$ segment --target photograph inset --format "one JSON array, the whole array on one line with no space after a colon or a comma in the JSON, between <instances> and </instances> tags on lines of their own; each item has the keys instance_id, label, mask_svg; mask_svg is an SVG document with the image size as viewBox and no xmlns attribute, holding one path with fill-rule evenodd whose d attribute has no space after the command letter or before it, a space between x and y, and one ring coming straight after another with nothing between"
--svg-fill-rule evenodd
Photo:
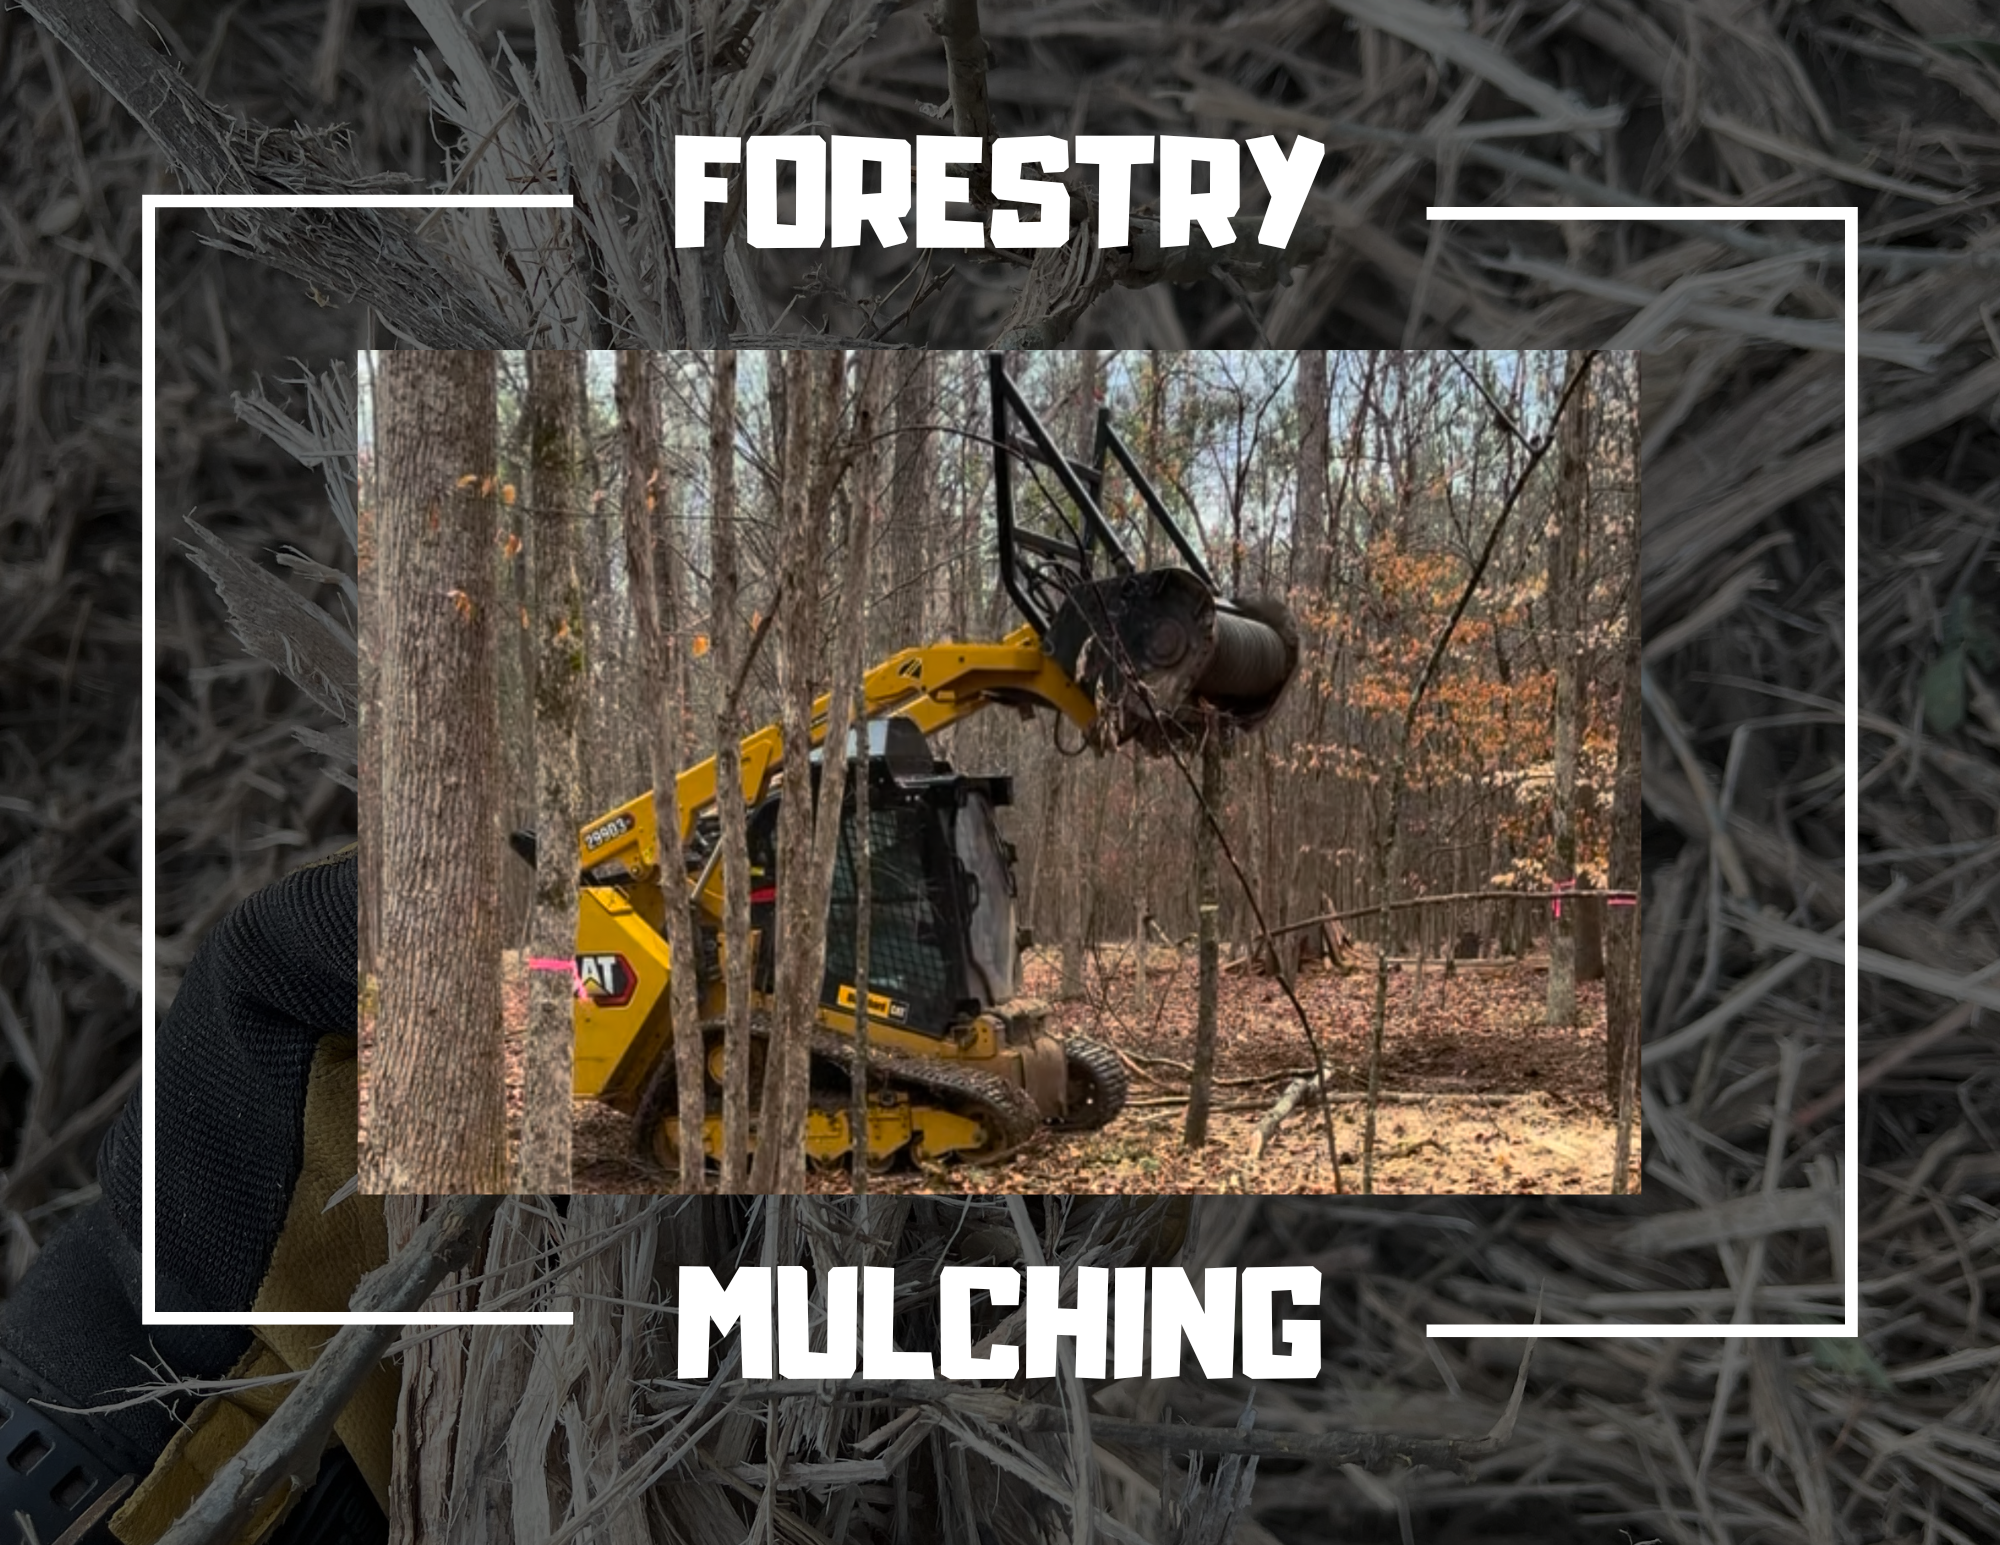
<instances>
[{"instance_id":1,"label":"photograph inset","mask_svg":"<svg viewBox=\"0 0 2000 1545\"><path fill-rule=\"evenodd\" d=\"M1637 356L1615 353L946 353L824 350L782 353L369 355L363 443L363 1185L366 1190L1575 1193L1624 1191L1637 1182Z\"/></svg>"}]
</instances>

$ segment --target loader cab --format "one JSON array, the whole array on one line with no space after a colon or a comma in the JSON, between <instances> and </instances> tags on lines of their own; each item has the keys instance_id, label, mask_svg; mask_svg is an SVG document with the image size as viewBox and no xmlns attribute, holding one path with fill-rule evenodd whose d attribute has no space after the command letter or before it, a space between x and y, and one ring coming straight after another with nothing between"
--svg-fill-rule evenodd
<instances>
[{"instance_id":1,"label":"loader cab","mask_svg":"<svg viewBox=\"0 0 2000 1545\"><path fill-rule=\"evenodd\" d=\"M869 839L871 880L869 990L872 1019L894 1027L942 1038L982 1010L1013 998L1018 977L1013 853L1000 835L993 811L1011 801L1011 778L963 775L933 757L921 732L910 720L894 717L869 724ZM823 1006L848 1013L854 1008L857 849L853 783L865 764L853 754L828 905ZM752 870L753 923L775 947L759 951L756 986L765 993L774 989L777 890L776 845L781 790L752 810L748 831Z\"/></svg>"}]
</instances>

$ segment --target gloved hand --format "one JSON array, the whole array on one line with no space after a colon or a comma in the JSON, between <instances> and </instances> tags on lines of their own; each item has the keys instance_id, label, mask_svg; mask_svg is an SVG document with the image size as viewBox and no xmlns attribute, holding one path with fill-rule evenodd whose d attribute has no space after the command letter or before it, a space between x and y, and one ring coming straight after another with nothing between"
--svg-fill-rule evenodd
<instances>
[{"instance_id":1,"label":"gloved hand","mask_svg":"<svg viewBox=\"0 0 2000 1545\"><path fill-rule=\"evenodd\" d=\"M356 864L351 851L276 881L232 910L201 944L160 1027L156 1049L156 1302L161 1309L240 1310L344 1309L356 1280L387 1255L380 1199L352 1196L327 1213L323 1203L355 1171ZM26 1512L42 1541L111 1538L137 1545L156 1539L284 1395L286 1384L228 1397L172 1396L79 1415L63 1409L127 1402L133 1385L275 1373L308 1365L332 1332L328 1327L144 1327L140 1320L140 1108L136 1091L104 1139L98 1159L103 1196L54 1235L0 1315L0 1521ZM318 1485L282 1519L272 1506L245 1538L328 1541L385 1540L388 1445L397 1385L387 1366L377 1369L336 1426L347 1455L329 1454Z\"/></svg>"}]
</instances>

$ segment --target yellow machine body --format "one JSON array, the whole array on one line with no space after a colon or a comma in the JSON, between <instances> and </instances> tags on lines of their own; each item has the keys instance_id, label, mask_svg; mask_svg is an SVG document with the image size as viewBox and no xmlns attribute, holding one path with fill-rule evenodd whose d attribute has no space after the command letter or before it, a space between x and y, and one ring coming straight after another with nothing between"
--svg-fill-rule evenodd
<instances>
[{"instance_id":1,"label":"yellow machine body","mask_svg":"<svg viewBox=\"0 0 2000 1545\"><path fill-rule=\"evenodd\" d=\"M574 1092L632 1114L673 1041L669 984L674 962L665 936L659 812L650 791L583 826L577 846L587 881L580 889L576 954L581 992L575 1007ZM902 651L868 672L863 685L869 718L900 714L928 734L992 705L1051 706L1086 730L1096 715L1092 701L1045 651L1031 628L1023 627L997 644L942 644ZM1046 1013L1038 1003L1010 1004L972 1018L957 1034L942 1036L897 1026L898 1002L871 991L870 1054L882 1060L939 1061L995 1077L1026 1093L1044 1113L1063 1111L1068 1074L1064 1043L1041 1029ZM887 1090L871 1096L868 1153L878 1162L906 1149L919 1158L988 1147L992 1135L974 1115L903 1091ZM782 738L778 725L768 725L741 742L742 800L753 807L781 782ZM816 1100L808 1115L808 1155L831 1161L853 1148L849 1113ZM718 796L713 758L686 769L676 782L683 841L692 836L695 820ZM691 894L702 927L721 930L721 866L711 864ZM851 1040L854 1029L852 985L819 1012L822 1031ZM704 1021L721 1019L727 1009L718 971L701 1004ZM651 1139L665 1155L677 1141L677 1122L668 1116ZM811 724L814 745L824 739L827 701L819 700ZM720 1120L708 1121L708 1151L720 1154Z\"/></svg>"}]
</instances>

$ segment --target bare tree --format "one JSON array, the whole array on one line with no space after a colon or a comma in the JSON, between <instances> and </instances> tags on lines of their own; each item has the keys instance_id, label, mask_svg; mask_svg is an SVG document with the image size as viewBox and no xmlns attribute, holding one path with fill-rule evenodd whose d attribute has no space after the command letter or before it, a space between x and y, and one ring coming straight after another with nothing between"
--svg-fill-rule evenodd
<instances>
[{"instance_id":1,"label":"bare tree","mask_svg":"<svg viewBox=\"0 0 2000 1545\"><path fill-rule=\"evenodd\" d=\"M850 857L854 878L854 1046L850 1109L853 1146L850 1156L851 1187L855 1195L866 1195L869 1163L868 1080L870 1058L869 1007L873 893L868 722L861 682L869 630L867 585L879 488L877 432L883 413L886 371L881 353L872 350L862 356L855 429L854 490L850 523L844 647L845 685L854 693L857 748L860 760L853 793L853 838ZM925 354L927 372L934 378L934 365Z\"/></svg>"},{"instance_id":2,"label":"bare tree","mask_svg":"<svg viewBox=\"0 0 2000 1545\"><path fill-rule=\"evenodd\" d=\"M618 517L606 497L604 473L595 465L595 446L585 438L592 492L577 517L576 551L591 658L583 701L584 793L592 816L630 798L639 782L649 740L630 712L631 675L627 634L631 619L629 575L625 575L625 555L618 531Z\"/></svg>"},{"instance_id":3,"label":"bare tree","mask_svg":"<svg viewBox=\"0 0 2000 1545\"><path fill-rule=\"evenodd\" d=\"M1328 365L1325 350L1299 350L1295 390L1299 429L1298 468L1291 535L1287 559L1287 584L1295 588L1315 579L1331 536L1329 521L1329 449L1330 429Z\"/></svg>"},{"instance_id":4,"label":"bare tree","mask_svg":"<svg viewBox=\"0 0 2000 1545\"><path fill-rule=\"evenodd\" d=\"M751 1191L760 1194L797 1192L803 1185L803 1146L812 1038L816 1032L824 963L827 886L820 870L829 878L846 764L840 747L851 704L837 692L827 708L826 744L837 753L823 758L816 816L811 760L811 733L823 631L819 590L833 487L832 468L845 361L841 352L787 351L782 357L784 418L780 464L782 598L776 627L783 748L783 789L778 822L778 926L780 937L776 966L776 1010L761 1089L757 1146L750 1172Z\"/></svg>"},{"instance_id":5,"label":"bare tree","mask_svg":"<svg viewBox=\"0 0 2000 1545\"><path fill-rule=\"evenodd\" d=\"M928 601L933 584L933 553L945 546L935 529L942 505L938 489L939 461L936 432L938 377L937 355L926 349L895 356L894 372L899 378L894 400L895 436L892 445L889 500L885 514L888 605L880 609L871 629L878 655L928 641L935 624Z\"/></svg>"},{"instance_id":6,"label":"bare tree","mask_svg":"<svg viewBox=\"0 0 2000 1545\"><path fill-rule=\"evenodd\" d=\"M1607 1095L1617 1113L1618 1131L1613 1193L1625 1192L1632 1121L1638 1098L1639 1047L1642 1029L1641 923L1636 897L1641 881L1641 772L1642 738L1640 589L1635 572L1626 579L1626 603L1616 777L1611 819L1609 889L1633 893L1633 903L1609 906L1605 922Z\"/></svg>"},{"instance_id":7,"label":"bare tree","mask_svg":"<svg viewBox=\"0 0 2000 1545\"><path fill-rule=\"evenodd\" d=\"M585 683L585 626L574 544L576 526L588 500L583 484L583 355L575 353L533 351L528 354L528 387L524 411L532 577L530 607L535 640L534 715L537 858L529 946L532 957L568 962L574 954L578 904L575 841L580 799L578 730ZM571 1177L574 989L570 976L542 970L530 972L529 1007L523 1074L523 1121L518 1164L520 1190L543 1194L567 1192Z\"/></svg>"},{"instance_id":8,"label":"bare tree","mask_svg":"<svg viewBox=\"0 0 2000 1545\"><path fill-rule=\"evenodd\" d=\"M1577 767L1581 721L1579 679L1585 579L1582 560L1589 434L1586 390L1577 390L1558 431L1560 441L1555 532L1551 544L1548 588L1555 664L1553 829L1554 847L1551 875L1554 890L1575 883ZM1567 907L1558 900L1551 930L1546 1022L1555 1026L1576 1024L1576 919L1580 903L1572 899ZM1588 365L1585 354L1569 352L1566 380L1575 380Z\"/></svg>"},{"instance_id":9,"label":"bare tree","mask_svg":"<svg viewBox=\"0 0 2000 1545\"><path fill-rule=\"evenodd\" d=\"M1211 723L1201 745L1201 806L1192 813L1195 830L1195 879L1198 916L1198 992L1196 1034L1190 1076L1190 1097L1184 1132L1185 1146L1196 1147L1205 1143L1212 1094L1216 1044L1219 973L1219 897L1216 826L1223 807L1223 751L1219 729Z\"/></svg>"},{"instance_id":10,"label":"bare tree","mask_svg":"<svg viewBox=\"0 0 2000 1545\"><path fill-rule=\"evenodd\" d=\"M379 492L360 501L357 511L357 585L360 614L365 621L358 631L357 788L375 790L376 797L359 800L357 931L360 975L364 983L379 976L382 899L382 802L380 797L382 744L381 677L382 641L388 628L379 559L380 525L376 507Z\"/></svg>"},{"instance_id":11,"label":"bare tree","mask_svg":"<svg viewBox=\"0 0 2000 1545\"><path fill-rule=\"evenodd\" d=\"M809 954L794 980L811 983L815 1001L824 982L828 906L843 828L842 815L850 766L846 748L866 642L866 597L873 513L870 499L849 496L848 549L836 598L836 622L831 679L826 699L823 750L813 824L812 867L806 881L808 905L816 922ZM836 353L826 360L816 389L822 414L814 488L816 501L829 502L867 428L859 424L853 443L841 438L840 426L844 363ZM881 353L872 350L862 357L862 411L880 398ZM863 782L867 769L866 722L858 724ZM796 1155L803 1144L803 1129L791 1139ZM803 1180L802 1156L789 1159ZM856 1013L865 1018L865 998ZM816 1000L812 1025L817 1030ZM858 994L866 981L855 982Z\"/></svg>"},{"instance_id":12,"label":"bare tree","mask_svg":"<svg viewBox=\"0 0 2000 1545\"><path fill-rule=\"evenodd\" d=\"M737 409L737 354L721 349L713 358L708 430L709 434L712 656L719 685L715 718L716 772L724 886L723 961L727 1002L723 1082L723 1147L720 1190L739 1195L747 1185L750 1064L750 995L751 989L749 867L740 757L741 717L736 615L738 583L734 468Z\"/></svg>"},{"instance_id":13,"label":"bare tree","mask_svg":"<svg viewBox=\"0 0 2000 1545\"><path fill-rule=\"evenodd\" d=\"M1060 791L1058 798L1064 824L1052 821L1048 833L1066 832L1066 840L1058 840L1058 868L1061 965L1060 996L1069 1000L1083 995L1083 964L1090 884L1084 851L1087 845L1074 828L1081 812L1091 803L1085 796L1087 769L1080 759L1058 761L1051 770ZM1067 454L1087 448L1094 433L1100 370L1099 354L1095 349L1076 350L1076 397L1068 443L1060 448Z\"/></svg>"},{"instance_id":14,"label":"bare tree","mask_svg":"<svg viewBox=\"0 0 2000 1545\"><path fill-rule=\"evenodd\" d=\"M487 352L399 351L382 354L376 379L379 503L386 627L383 637L382 777L376 791L383 837L382 988L372 1071L371 1122L362 1185L371 1192L486 1193L505 1190L509 1179L500 1009L498 895L500 849L493 811L499 761L494 611L497 405L494 356Z\"/></svg>"},{"instance_id":15,"label":"bare tree","mask_svg":"<svg viewBox=\"0 0 2000 1545\"><path fill-rule=\"evenodd\" d=\"M705 1089L694 926L687 898L683 813L678 798L678 773L690 758L688 652L681 620L679 561L667 530L670 501L663 466L656 355L624 350L618 354L615 386L623 448L622 506L627 565L639 640L637 682L655 805L657 856L666 903L664 923L674 968L670 978L674 1055L671 1074L678 1099L680 1188L691 1195L702 1192L705 1172ZM657 1109L649 1098L641 1110Z\"/></svg>"}]
</instances>

